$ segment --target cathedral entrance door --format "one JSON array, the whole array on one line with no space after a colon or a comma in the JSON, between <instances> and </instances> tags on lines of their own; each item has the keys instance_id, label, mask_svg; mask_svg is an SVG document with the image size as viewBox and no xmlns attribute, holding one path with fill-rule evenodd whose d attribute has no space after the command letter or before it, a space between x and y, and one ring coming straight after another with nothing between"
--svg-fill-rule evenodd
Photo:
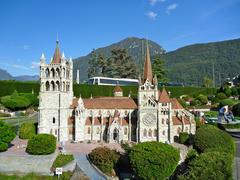
<instances>
[{"instance_id":1,"label":"cathedral entrance door","mask_svg":"<svg viewBox=\"0 0 240 180\"><path fill-rule=\"evenodd\" d=\"M116 127L113 132L113 140L118 142L119 140L119 131Z\"/></svg>"}]
</instances>

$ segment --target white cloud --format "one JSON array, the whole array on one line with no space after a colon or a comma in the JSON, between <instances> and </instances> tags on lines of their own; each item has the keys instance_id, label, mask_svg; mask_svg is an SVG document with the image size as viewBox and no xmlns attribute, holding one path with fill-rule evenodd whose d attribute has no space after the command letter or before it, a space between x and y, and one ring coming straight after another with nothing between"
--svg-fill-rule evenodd
<instances>
[{"instance_id":1,"label":"white cloud","mask_svg":"<svg viewBox=\"0 0 240 180\"><path fill-rule=\"evenodd\" d=\"M30 48L30 46L28 45L23 45L23 49L25 50L29 50Z\"/></svg>"},{"instance_id":2,"label":"white cloud","mask_svg":"<svg viewBox=\"0 0 240 180\"><path fill-rule=\"evenodd\" d=\"M23 69L28 70L30 69L26 66L17 64L14 64L10 66L13 66L11 67L18 69Z\"/></svg>"},{"instance_id":3,"label":"white cloud","mask_svg":"<svg viewBox=\"0 0 240 180\"><path fill-rule=\"evenodd\" d=\"M39 67L40 66L40 62L32 62L30 68L34 69Z\"/></svg>"},{"instance_id":4,"label":"white cloud","mask_svg":"<svg viewBox=\"0 0 240 180\"><path fill-rule=\"evenodd\" d=\"M178 4L176 3L172 4L171 3L168 7L167 5L166 12L168 14L172 13L170 12L174 10L178 7Z\"/></svg>"},{"instance_id":5,"label":"white cloud","mask_svg":"<svg viewBox=\"0 0 240 180\"><path fill-rule=\"evenodd\" d=\"M157 13L153 12L154 11L149 11L149 12L145 14L145 15L149 17L150 19L155 20L157 16Z\"/></svg>"},{"instance_id":6,"label":"white cloud","mask_svg":"<svg viewBox=\"0 0 240 180\"><path fill-rule=\"evenodd\" d=\"M165 2L167 0L149 0L150 5L153 6L158 2Z\"/></svg>"}]
</instances>

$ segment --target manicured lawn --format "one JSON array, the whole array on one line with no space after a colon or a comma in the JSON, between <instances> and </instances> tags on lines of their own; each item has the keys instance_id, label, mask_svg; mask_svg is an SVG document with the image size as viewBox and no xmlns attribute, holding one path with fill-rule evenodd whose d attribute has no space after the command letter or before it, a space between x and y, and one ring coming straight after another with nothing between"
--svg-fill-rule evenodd
<instances>
[{"instance_id":1,"label":"manicured lawn","mask_svg":"<svg viewBox=\"0 0 240 180\"><path fill-rule=\"evenodd\" d=\"M55 170L56 167L61 167L69 163L74 160L74 158L72 154L65 154L67 155L63 154L59 154L55 160L52 166L52 170Z\"/></svg>"}]
</instances>

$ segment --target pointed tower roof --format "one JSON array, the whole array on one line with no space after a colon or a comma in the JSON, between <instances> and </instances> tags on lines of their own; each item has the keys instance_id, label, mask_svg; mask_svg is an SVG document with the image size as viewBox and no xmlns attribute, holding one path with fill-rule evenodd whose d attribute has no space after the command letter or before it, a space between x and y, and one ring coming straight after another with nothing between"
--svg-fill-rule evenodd
<instances>
[{"instance_id":1,"label":"pointed tower roof","mask_svg":"<svg viewBox=\"0 0 240 180\"><path fill-rule=\"evenodd\" d=\"M150 58L150 54L148 44L147 42L146 54L144 66L144 70L143 79L144 83L147 79L152 83L152 77L153 79L152 72L152 68Z\"/></svg>"},{"instance_id":2,"label":"pointed tower roof","mask_svg":"<svg viewBox=\"0 0 240 180\"><path fill-rule=\"evenodd\" d=\"M123 92L122 88L117 84L114 89L113 92Z\"/></svg>"},{"instance_id":3,"label":"pointed tower roof","mask_svg":"<svg viewBox=\"0 0 240 180\"><path fill-rule=\"evenodd\" d=\"M61 62L61 55L59 47L59 42L57 39L56 44L56 46L54 54L53 59L51 63L54 64L60 64Z\"/></svg>"},{"instance_id":4,"label":"pointed tower roof","mask_svg":"<svg viewBox=\"0 0 240 180\"><path fill-rule=\"evenodd\" d=\"M160 95L159 96L159 102L164 103L169 103L170 101L169 95L168 94L165 88L164 87Z\"/></svg>"}]
</instances>

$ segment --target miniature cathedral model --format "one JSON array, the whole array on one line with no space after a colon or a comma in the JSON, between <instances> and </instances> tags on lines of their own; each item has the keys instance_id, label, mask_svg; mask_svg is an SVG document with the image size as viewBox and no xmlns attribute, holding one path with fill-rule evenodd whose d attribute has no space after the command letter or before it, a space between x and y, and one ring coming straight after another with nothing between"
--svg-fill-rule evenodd
<instances>
[{"instance_id":1,"label":"miniature cathedral model","mask_svg":"<svg viewBox=\"0 0 240 180\"><path fill-rule=\"evenodd\" d=\"M45 133L55 135L59 141L65 141L72 140L77 142L90 141L120 142L125 141L131 141L140 142L149 141L174 142L174 139L178 137L180 132L185 132L195 134L196 127L193 115L183 108L175 98L170 98L164 87L162 91L158 90L158 83L156 75L153 78L149 48L147 46L143 77L139 79L138 98L137 103L129 96L124 98L122 88L117 85L114 89L112 97L105 97L77 98L73 97L73 64L71 58L67 59L64 55L60 53L59 42L57 42L54 55L49 64L47 64L43 53L40 59L40 81L41 85L39 97L39 106L38 133Z\"/></svg>"}]
</instances>

